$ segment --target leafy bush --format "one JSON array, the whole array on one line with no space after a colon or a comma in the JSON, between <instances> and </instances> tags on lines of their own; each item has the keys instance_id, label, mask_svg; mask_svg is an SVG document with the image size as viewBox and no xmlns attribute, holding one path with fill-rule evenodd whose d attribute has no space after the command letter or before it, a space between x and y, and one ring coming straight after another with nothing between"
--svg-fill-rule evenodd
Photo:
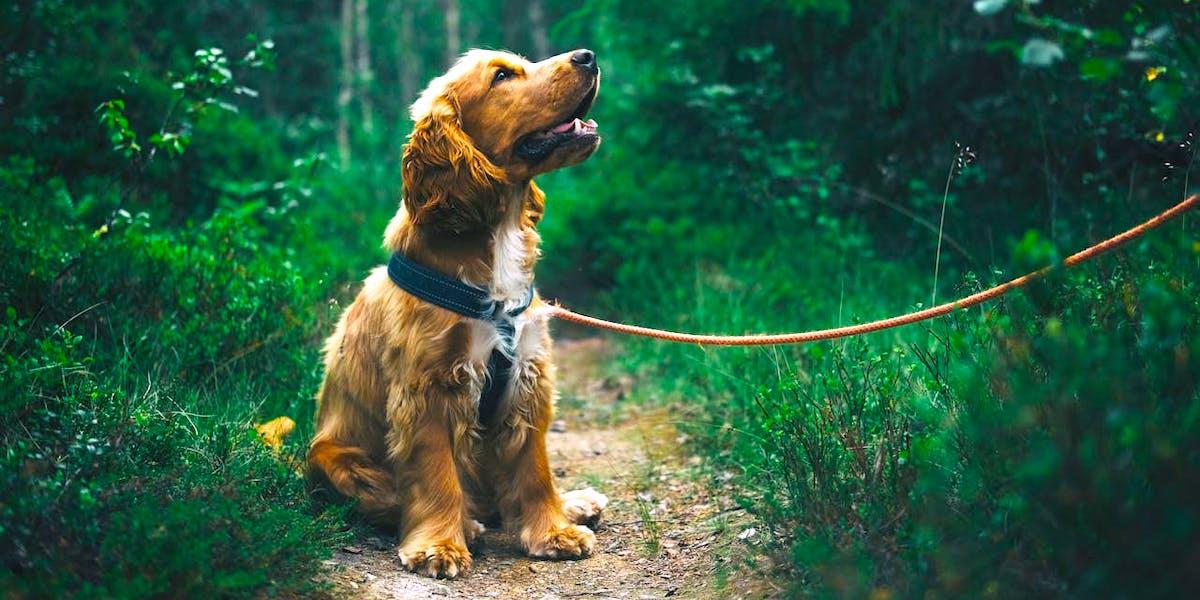
<instances>
[{"instance_id":1,"label":"leafy bush","mask_svg":"<svg viewBox=\"0 0 1200 600\"><path fill-rule=\"evenodd\" d=\"M319 372L312 342L315 324L325 322L316 282L300 274L280 247L263 243L264 205L248 204L181 231L155 228L146 214L119 217L95 232L77 222L78 205L57 181L39 182L29 161L13 161L0 174L12 210L1 215L7 274L0 298L8 308L2 330L3 458L0 471L5 497L0 506L0 529L6 541L0 578L13 593L46 596L239 596L263 590L291 593L310 589L319 559L338 536L339 512L311 507L299 475L258 441L249 424L282 413L307 422ZM287 447L292 463L302 455L303 442Z\"/></svg>"},{"instance_id":2,"label":"leafy bush","mask_svg":"<svg viewBox=\"0 0 1200 600\"><path fill-rule=\"evenodd\" d=\"M980 356L974 347L947 348L949 394L923 408L924 433L914 438L914 537L939 540L928 549L934 586L952 594L1047 595L1141 597L1169 597L1196 584L1195 564L1200 536L1200 487L1196 486L1200 453L1199 390L1196 375L1200 362L1200 308L1194 287L1168 271L1138 262L1130 268L1149 269L1150 274L1119 271L1074 277L1062 310L1045 311L1032 302L1017 302L1007 317L988 324L989 352ZM1193 282L1197 271L1185 257L1174 261Z\"/></svg>"},{"instance_id":3,"label":"leafy bush","mask_svg":"<svg viewBox=\"0 0 1200 600\"><path fill-rule=\"evenodd\" d=\"M212 46L165 62L183 66L180 72L78 71L78 79L96 84L81 96L97 110L86 115L84 141L99 146L93 156L59 139L31 145L29 136L6 136L0 171L0 256L0 305L5 311L0 327L0 489L6 490L0 501L0 585L20 597L234 597L313 593L321 559L345 533L342 510L311 503L295 466L302 458L320 372L317 342L331 326L337 305L326 300L333 284L372 256L348 261L326 235L322 221L330 217L333 194L350 194L344 182L320 172L321 154L315 151L287 166L277 125L242 113L231 101L257 95L240 83L246 69L270 63L272 46L264 40L236 61ZM29 74L47 68L65 74L79 59L67 49L88 44L88 36L70 39L62 27L78 21L97 26L122 19L122 11L102 3L93 12L68 17L49 4L34 7L32 36L56 40L19 57L30 70L7 70L4 76L28 83L12 100L22 111L40 110L38 101L75 103ZM250 425L282 414L294 418L301 430L275 455L258 440ZM377 245L377 235L358 228L355 241ZM111 92L115 86L123 97L99 100L92 94Z\"/></svg>"}]
</instances>

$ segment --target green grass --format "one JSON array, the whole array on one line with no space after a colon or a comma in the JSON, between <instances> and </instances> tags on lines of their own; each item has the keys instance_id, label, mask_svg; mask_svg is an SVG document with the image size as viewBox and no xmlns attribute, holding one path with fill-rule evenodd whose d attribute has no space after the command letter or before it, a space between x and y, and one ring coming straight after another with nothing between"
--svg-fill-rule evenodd
<instances>
[{"instance_id":1,"label":"green grass","mask_svg":"<svg viewBox=\"0 0 1200 600\"><path fill-rule=\"evenodd\" d=\"M1189 237L1178 228L1166 228L1128 252L1101 260L990 304L917 326L850 339L785 348L717 349L630 340L620 360L625 368L641 372L634 401L675 403L686 416L681 427L715 470L734 469L741 502L757 515L789 569L795 595L851 598L886 592L903 596L1070 597L1168 595L1193 581L1188 564L1200 532L1196 478L1200 464L1200 400L1195 373L1200 365L1200 308L1194 283L1197 273ZM613 294L611 311L658 326L706 332L782 331L823 327L906 312L905 298L928 298L927 280L898 263L877 260L864 248L837 246L841 237L817 230L796 240L797 255L776 247L765 257L694 269L680 281L667 278L648 293ZM1031 237L1016 248L1015 271L1045 260L1054 253ZM828 284L844 275L845 292ZM973 292L972 283L945 294Z\"/></svg>"}]
</instances>

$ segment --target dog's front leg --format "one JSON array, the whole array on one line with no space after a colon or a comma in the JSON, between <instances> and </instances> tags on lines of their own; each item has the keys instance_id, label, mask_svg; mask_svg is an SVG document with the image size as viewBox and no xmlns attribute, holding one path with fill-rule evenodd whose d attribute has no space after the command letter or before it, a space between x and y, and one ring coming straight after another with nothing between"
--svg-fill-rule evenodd
<instances>
[{"instance_id":1,"label":"dog's front leg","mask_svg":"<svg viewBox=\"0 0 1200 600\"><path fill-rule=\"evenodd\" d=\"M469 569L472 563L463 526L470 522L467 518L467 506L455 458L455 449L461 449L467 429L461 422L464 416L455 408L464 404L465 390L462 395L453 389L440 389L422 394L424 402L412 402L409 410L419 414L401 413L394 418L389 443L396 458L397 480L400 484L403 511L402 526L403 540L399 549L399 559L408 570L440 578L454 578Z\"/></svg>"},{"instance_id":2,"label":"dog's front leg","mask_svg":"<svg viewBox=\"0 0 1200 600\"><path fill-rule=\"evenodd\" d=\"M547 453L545 436L553 415L553 382L548 358L537 358L517 371L516 389L509 410L496 435L496 455L499 471L496 484L499 507L505 520L518 531L521 543L529 555L544 558L581 558L592 554L596 541L594 533L585 526L575 524L564 509L564 503L554 484Z\"/></svg>"}]
</instances>

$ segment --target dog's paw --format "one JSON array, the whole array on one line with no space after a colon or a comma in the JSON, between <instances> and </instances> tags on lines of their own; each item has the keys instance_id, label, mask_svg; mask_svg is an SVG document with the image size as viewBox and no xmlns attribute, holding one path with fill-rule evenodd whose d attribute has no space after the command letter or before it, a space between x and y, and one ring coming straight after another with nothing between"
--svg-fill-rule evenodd
<instances>
[{"instance_id":1,"label":"dog's paw","mask_svg":"<svg viewBox=\"0 0 1200 600\"><path fill-rule=\"evenodd\" d=\"M608 497L589 487L582 489L570 491L562 494L563 510L566 517L573 523L595 529L601 520L603 509L608 505Z\"/></svg>"},{"instance_id":2,"label":"dog's paw","mask_svg":"<svg viewBox=\"0 0 1200 600\"><path fill-rule=\"evenodd\" d=\"M554 528L540 536L534 537L527 542L527 553L533 557L552 559L575 559L587 557L592 554L596 543L596 539L594 533L586 527L579 525L569 525L559 528Z\"/></svg>"},{"instance_id":3,"label":"dog's paw","mask_svg":"<svg viewBox=\"0 0 1200 600\"><path fill-rule=\"evenodd\" d=\"M418 545L414 547L406 545L399 550L399 558L403 566L410 571L436 578L451 579L463 574L470 569L472 562L471 556L466 548L452 543L437 543L429 545Z\"/></svg>"},{"instance_id":4,"label":"dog's paw","mask_svg":"<svg viewBox=\"0 0 1200 600\"><path fill-rule=\"evenodd\" d=\"M469 518L464 521L463 531L464 529L464 536L468 547L473 546L480 536L486 532L486 527L478 521Z\"/></svg>"}]
</instances>

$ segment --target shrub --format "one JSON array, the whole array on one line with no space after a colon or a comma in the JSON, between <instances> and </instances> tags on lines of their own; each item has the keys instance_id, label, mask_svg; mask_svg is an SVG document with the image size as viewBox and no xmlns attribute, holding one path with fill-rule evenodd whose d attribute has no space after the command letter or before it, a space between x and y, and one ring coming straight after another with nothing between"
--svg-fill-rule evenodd
<instances>
[{"instance_id":1,"label":"shrub","mask_svg":"<svg viewBox=\"0 0 1200 600\"><path fill-rule=\"evenodd\" d=\"M51 597L242 596L259 593L297 593L311 590L320 559L340 536L341 511L311 505L299 475L289 466L302 455L303 440L292 439L282 461L257 440L249 424L283 413L309 423L320 366L312 340L328 314L320 295L322 279L300 271L283 248L266 241L271 208L260 202L221 209L206 221L178 230L153 225L149 214L119 215L99 230L83 226L77 215L80 206L56 179L40 179L30 161L15 160L0 170L0 184L13 209L0 214L0 248L5 249L3 301L0 434L0 532L3 536L0 581L12 594Z\"/></svg>"}]
</instances>

